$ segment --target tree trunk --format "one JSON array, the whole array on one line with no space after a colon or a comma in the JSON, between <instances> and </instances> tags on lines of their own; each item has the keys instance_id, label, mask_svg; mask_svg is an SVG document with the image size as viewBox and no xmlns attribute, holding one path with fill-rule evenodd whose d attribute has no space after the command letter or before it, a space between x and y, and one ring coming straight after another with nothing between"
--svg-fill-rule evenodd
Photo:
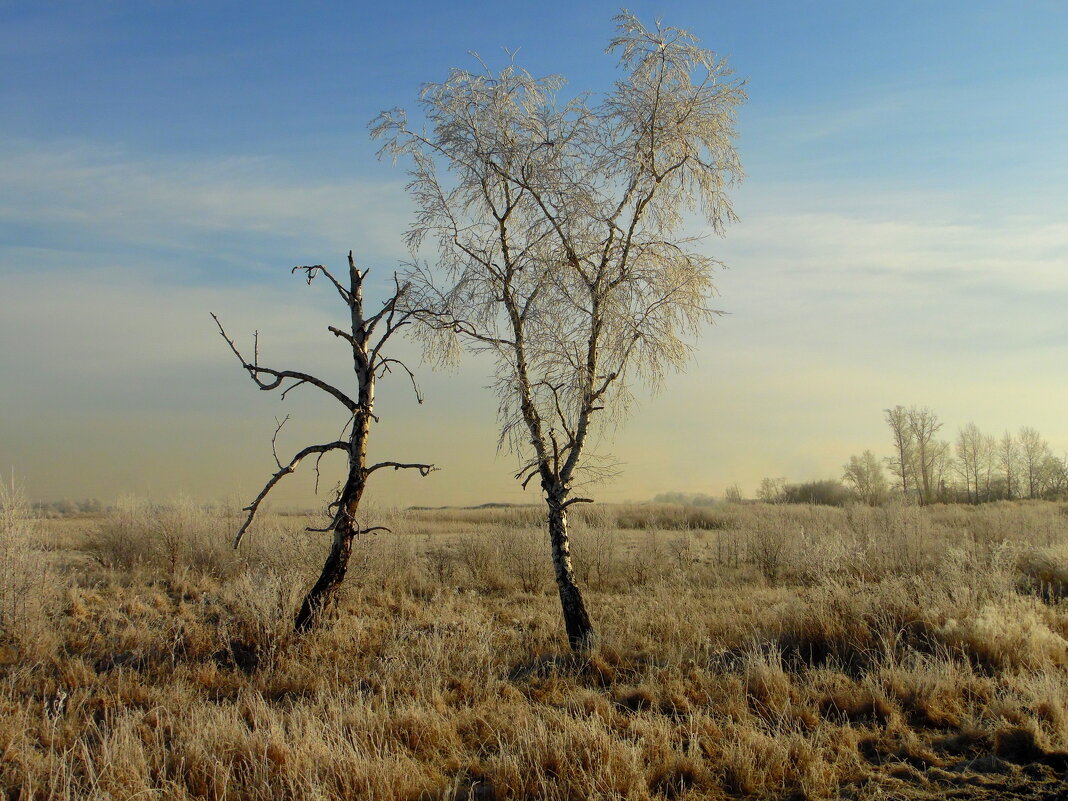
<instances>
[{"instance_id":1,"label":"tree trunk","mask_svg":"<svg viewBox=\"0 0 1068 801\"><path fill-rule=\"evenodd\" d=\"M548 522L554 568L568 640L572 650L579 652L587 650L593 645L595 634L580 591L575 580L570 553L566 509L561 504L548 501L549 511Z\"/></svg>"},{"instance_id":2,"label":"tree trunk","mask_svg":"<svg viewBox=\"0 0 1068 801\"><path fill-rule=\"evenodd\" d=\"M316 625L322 610L332 598L345 578L355 533L350 522L346 525L340 525L335 529L332 547L319 578L303 600L294 622L294 629L298 632L304 632Z\"/></svg>"},{"instance_id":3,"label":"tree trunk","mask_svg":"<svg viewBox=\"0 0 1068 801\"><path fill-rule=\"evenodd\" d=\"M303 600L294 622L294 630L301 634L315 626L323 609L332 600L345 577L354 539L358 532L356 528L356 515L365 485L365 477L362 463L351 468L348 479L340 497L341 510L334 526L332 546L319 578Z\"/></svg>"}]
</instances>

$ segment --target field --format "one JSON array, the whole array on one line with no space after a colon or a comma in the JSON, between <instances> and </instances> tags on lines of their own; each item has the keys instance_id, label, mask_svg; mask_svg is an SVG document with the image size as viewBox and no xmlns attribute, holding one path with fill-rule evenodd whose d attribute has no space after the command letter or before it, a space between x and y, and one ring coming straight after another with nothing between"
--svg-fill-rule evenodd
<instances>
[{"instance_id":1,"label":"field","mask_svg":"<svg viewBox=\"0 0 1068 801\"><path fill-rule=\"evenodd\" d=\"M568 653L537 508L373 513L368 519L394 529L358 543L342 600L321 630L300 639L289 633L293 610L321 564L325 544L297 517L267 516L238 554L226 546L238 518L236 510L127 502L100 519L29 521L9 497L0 542L0 783L10 799L591 799L848 798L852 799L1063 798L1068 753L1068 506L1040 502L941 507L834 508L748 504L713 507L590 507L574 521L575 561L599 634L598 646L585 658Z\"/></svg>"}]
</instances>

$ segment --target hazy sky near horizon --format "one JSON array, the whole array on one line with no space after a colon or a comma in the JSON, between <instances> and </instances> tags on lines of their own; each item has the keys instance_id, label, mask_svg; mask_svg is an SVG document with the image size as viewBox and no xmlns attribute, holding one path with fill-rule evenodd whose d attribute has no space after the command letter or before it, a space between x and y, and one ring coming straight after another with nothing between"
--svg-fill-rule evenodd
<instances>
[{"instance_id":1,"label":"hazy sky near horizon","mask_svg":"<svg viewBox=\"0 0 1068 801\"><path fill-rule=\"evenodd\" d=\"M406 254L401 238L413 215L402 167L378 161L366 125L382 108L414 107L420 84L444 79L451 66L473 67L472 50L499 68L507 47L534 74L561 73L575 90L604 91L616 77L614 57L603 54L619 7L612 3L260 3L214 2L0 3L0 415L0 461L38 498L114 497L127 493L248 501L275 469L269 445L276 415L293 417L278 440L282 455L333 437L344 422L330 403L299 389L285 402L255 389L218 336L208 313L215 311L246 346L258 328L263 362L345 379L346 351L324 329L342 315L335 295L288 274L294 264L341 265L349 247L372 272L372 299ZM670 490L717 493L735 481L750 495L764 475L803 480L837 476L851 453L891 450L881 410L896 403L929 405L943 417L945 439L970 420L990 433L1036 426L1060 455L1068 449L1068 9L1062 2L685 2L631 4L640 19L689 28L748 81L738 144L748 178L733 196L741 221L704 246L727 266L717 280L724 317L699 340L686 374L669 377L658 397L644 395L625 427L599 445L622 463L619 479L588 491L603 500L642 500ZM371 496L385 503L432 505L537 499L513 481L514 458L496 454L496 409L486 365L473 360L454 373L418 369L427 400L419 407L401 380L381 385L372 458L436 462L443 469L429 477L378 475ZM277 504L312 506L311 472L280 485ZM334 485L338 463L324 463L323 489Z\"/></svg>"}]
</instances>

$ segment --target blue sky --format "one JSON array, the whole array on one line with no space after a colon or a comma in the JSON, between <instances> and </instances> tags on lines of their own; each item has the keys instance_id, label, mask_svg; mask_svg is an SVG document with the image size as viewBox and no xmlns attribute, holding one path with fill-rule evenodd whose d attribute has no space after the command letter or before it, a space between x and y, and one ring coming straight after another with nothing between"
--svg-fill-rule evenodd
<instances>
[{"instance_id":1,"label":"blue sky","mask_svg":"<svg viewBox=\"0 0 1068 801\"><path fill-rule=\"evenodd\" d=\"M562 73L575 90L605 90L616 77L613 58L604 54L617 6L603 3L403 3L390 7L357 3L0 3L0 282L1 459L21 473L35 496L113 496L121 490L245 496L272 464L267 445L275 413L297 417L290 446L331 427L328 408L307 397L285 407L254 392L212 333L207 311L219 311L237 333L259 328L280 358L336 371L336 353L320 337L332 299L289 278L294 263L336 262L349 246L383 279L405 255L401 238L410 216L402 170L377 161L365 125L382 108L413 105L420 84L472 63L469 50L500 66L506 46L534 74ZM731 268L720 276L720 306L732 313L703 337L690 370L644 404L613 444L628 471L600 497L639 499L672 489L717 492L734 480L750 491L764 474L801 479L835 475L852 452L887 449L880 409L898 403L930 404L945 417L947 437L971 418L992 433L1033 424L1060 450L1067 449L1068 336L1068 5L1061 3L676 3L631 5L639 16L691 29L749 82L738 142L748 177L735 196L741 222L707 248ZM522 498L510 483L507 458L494 458L493 398L468 390L484 381L484 368L474 363L457 375L426 373L428 405L418 408L398 393L377 441L408 459L421 446L448 469L421 484L384 483L383 499L420 498L440 503ZM295 480L288 499L299 503L308 485Z\"/></svg>"}]
</instances>

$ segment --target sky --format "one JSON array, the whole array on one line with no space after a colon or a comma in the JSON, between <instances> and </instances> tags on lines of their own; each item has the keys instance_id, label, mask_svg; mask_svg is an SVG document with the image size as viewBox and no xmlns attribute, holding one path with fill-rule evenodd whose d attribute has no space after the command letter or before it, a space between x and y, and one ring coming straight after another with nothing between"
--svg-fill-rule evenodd
<instances>
[{"instance_id":1,"label":"sky","mask_svg":"<svg viewBox=\"0 0 1068 801\"><path fill-rule=\"evenodd\" d=\"M345 380L346 352L325 330L342 315L335 295L289 274L295 264L343 265L348 248L372 271L367 294L375 298L407 255L402 238L414 214L403 169L378 159L366 125L383 108L415 108L419 86L476 63L470 52L503 67L506 47L532 74L562 73L573 90L606 91L617 77L615 58L604 53L618 7L607 2L459 3L0 2L0 465L38 499L138 496L248 502L275 469L270 443L276 419L291 416L278 441L281 456L335 437L343 422L329 401L298 390L285 401L256 390L217 334L208 312L215 312L246 348L258 329L263 362ZM947 440L969 420L992 434L1032 425L1063 455L1068 446L1068 5L1061 2L675 2L632 3L638 18L690 29L748 82L737 143L748 178L732 195L740 221L701 246L722 263L716 305L727 312L696 341L692 361L654 396L644 392L625 426L597 443L621 464L618 478L583 492L603 501L641 501L668 490L717 494L735 482L750 496L765 475L801 480L837 477L851 454L891 452L882 410L892 405L927 405L941 415ZM499 453L489 366L476 359L451 372L417 366L426 402L419 406L402 380L380 385L372 459L437 463L432 476L377 473L369 497L385 505L436 505L538 500L513 480L515 457ZM326 502L342 465L324 460L318 497L310 469L279 484L275 505L308 507ZM417 347L402 343L398 353L419 363Z\"/></svg>"}]
</instances>

